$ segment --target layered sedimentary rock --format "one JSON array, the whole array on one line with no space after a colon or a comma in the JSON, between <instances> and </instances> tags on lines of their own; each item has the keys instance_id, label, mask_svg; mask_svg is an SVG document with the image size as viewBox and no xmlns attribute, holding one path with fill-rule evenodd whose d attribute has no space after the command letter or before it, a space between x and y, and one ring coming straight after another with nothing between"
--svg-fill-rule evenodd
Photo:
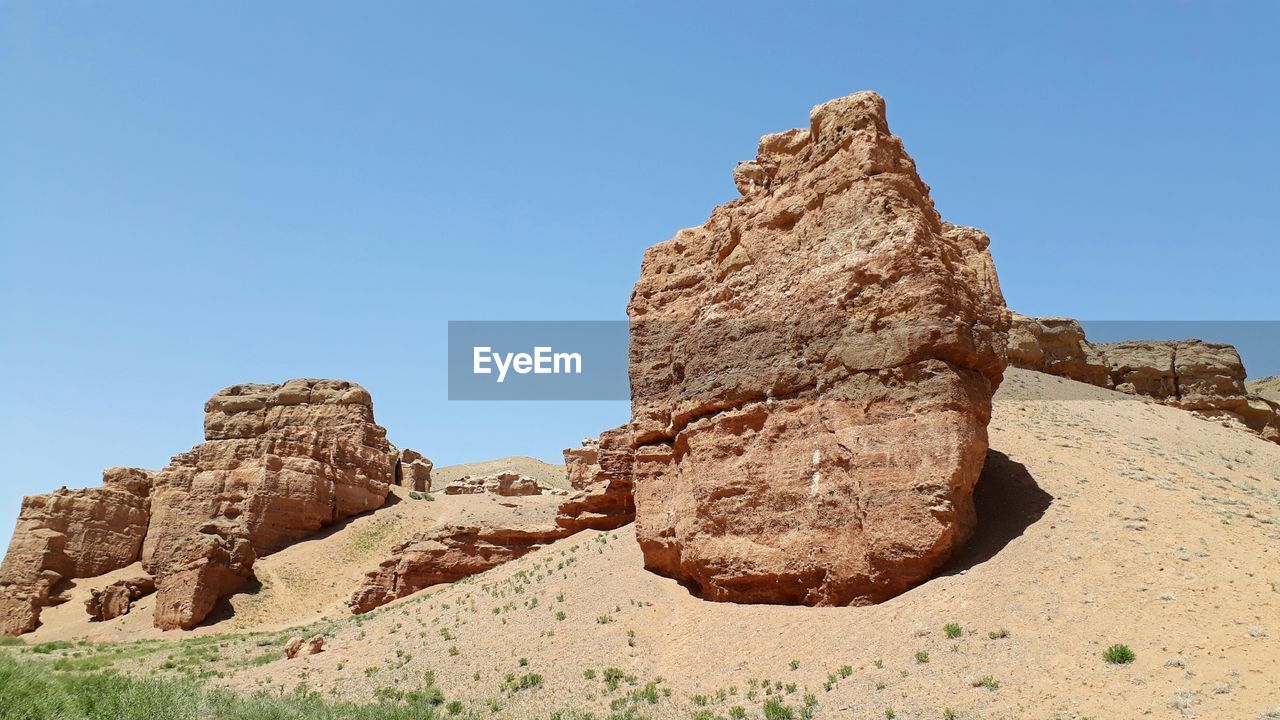
<instances>
[{"instance_id":1,"label":"layered sedimentary rock","mask_svg":"<svg viewBox=\"0 0 1280 720\"><path fill-rule=\"evenodd\" d=\"M92 621L106 621L129 613L135 601L155 591L155 580L145 575L118 581L103 588L91 590L91 596L85 603L86 610Z\"/></svg>"},{"instance_id":2,"label":"layered sedimentary rock","mask_svg":"<svg viewBox=\"0 0 1280 720\"><path fill-rule=\"evenodd\" d=\"M151 525L141 554L145 569L156 578L157 596L154 623L162 629L190 628L204 620L218 599L238 589L251 576L255 558L281 549L335 521L382 506L395 477L398 454L387 440L385 430L374 422L371 397L362 387L345 381L305 379L276 384L235 385L216 394L205 404L205 442L178 456L155 479Z\"/></svg>"},{"instance_id":3,"label":"layered sedimentary rock","mask_svg":"<svg viewBox=\"0 0 1280 720\"><path fill-rule=\"evenodd\" d=\"M55 593L57 584L66 579L91 577L127 566L137 561L148 525L152 472L131 468L110 468L103 473L103 487L73 490L63 488L53 493L24 498L14 535L0 571L0 635L17 635L36 629L42 607L61 602Z\"/></svg>"},{"instance_id":4,"label":"layered sedimentary rock","mask_svg":"<svg viewBox=\"0 0 1280 720\"><path fill-rule=\"evenodd\" d=\"M418 591L439 584L453 582L487 570L522 556L571 533L556 526L536 523L521 525L499 521L490 521L471 524L444 524L423 532L414 539L395 547L390 558L382 562L377 569L368 573L347 604L353 613L361 614Z\"/></svg>"},{"instance_id":5,"label":"layered sedimentary rock","mask_svg":"<svg viewBox=\"0 0 1280 720\"><path fill-rule=\"evenodd\" d=\"M573 490L569 497L560 507L556 520L559 525L574 532L585 529L610 530L635 521L635 506L633 494L633 465L634 453L631 447L631 433L628 425L601 433L599 439L585 439L580 447L563 450L567 478Z\"/></svg>"},{"instance_id":6,"label":"layered sedimentary rock","mask_svg":"<svg viewBox=\"0 0 1280 720\"><path fill-rule=\"evenodd\" d=\"M889 132L881 97L863 92L814 107L808 128L762 137L756 161L740 164L733 174L742 197L716 209L705 223L647 250L628 310L632 323L630 372L633 392L631 439L637 533L648 569L683 581L708 600L839 605L882 601L924 580L970 535L975 522L971 493L984 462L991 397L1003 375L1009 319L983 232L943 223L900 140Z\"/></svg>"},{"instance_id":7,"label":"layered sedimentary rock","mask_svg":"<svg viewBox=\"0 0 1280 720\"><path fill-rule=\"evenodd\" d=\"M1085 333L1078 321L1068 318L1035 318L1014 313L1009 335L1008 352L1009 365L1070 378L1102 387L1111 387L1110 373L1104 357L1085 337Z\"/></svg>"},{"instance_id":8,"label":"layered sedimentary rock","mask_svg":"<svg viewBox=\"0 0 1280 720\"><path fill-rule=\"evenodd\" d=\"M475 494L488 493L501 496L511 497L547 494L560 494L564 492L544 485L532 477L512 472L505 472L492 475L466 475L452 482L444 488L444 493L448 495Z\"/></svg>"},{"instance_id":9,"label":"layered sedimentary rock","mask_svg":"<svg viewBox=\"0 0 1280 720\"><path fill-rule=\"evenodd\" d=\"M1245 382L1246 372L1238 352L1231 345L1210 343L1199 340L1161 341L1144 340L1096 344L1088 342L1079 322L1064 318L1035 318L1015 315L1008 350L1009 363L1015 366L1056 375L1129 394L1151 398L1161 403L1193 412L1208 418L1235 422L1269 440L1280 442L1280 403L1252 393Z\"/></svg>"},{"instance_id":10,"label":"layered sedimentary rock","mask_svg":"<svg viewBox=\"0 0 1280 720\"><path fill-rule=\"evenodd\" d=\"M396 467L396 484L410 491L417 492L429 492L432 487L431 480L432 462L420 453L409 449L404 449L399 451L398 463Z\"/></svg>"}]
</instances>

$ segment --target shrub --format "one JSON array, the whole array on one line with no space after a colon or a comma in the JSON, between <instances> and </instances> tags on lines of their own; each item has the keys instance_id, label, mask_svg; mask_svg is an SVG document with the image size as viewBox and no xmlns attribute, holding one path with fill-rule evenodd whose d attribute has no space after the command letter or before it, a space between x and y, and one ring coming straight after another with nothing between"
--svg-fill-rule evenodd
<instances>
[{"instance_id":1,"label":"shrub","mask_svg":"<svg viewBox=\"0 0 1280 720\"><path fill-rule=\"evenodd\" d=\"M1106 661L1111 664L1125 664L1132 663L1136 658L1134 651L1124 644L1114 644L1106 649L1103 656Z\"/></svg>"},{"instance_id":2,"label":"shrub","mask_svg":"<svg viewBox=\"0 0 1280 720\"><path fill-rule=\"evenodd\" d=\"M970 682L973 687L983 687L992 690L999 689L1000 683L990 675L986 675L979 678L976 678Z\"/></svg>"},{"instance_id":3,"label":"shrub","mask_svg":"<svg viewBox=\"0 0 1280 720\"><path fill-rule=\"evenodd\" d=\"M915 658L916 662L922 664L929 662L929 656L928 652L923 650L916 651Z\"/></svg>"},{"instance_id":4,"label":"shrub","mask_svg":"<svg viewBox=\"0 0 1280 720\"><path fill-rule=\"evenodd\" d=\"M794 720L794 711L775 697L767 699L763 706L763 712L766 720Z\"/></svg>"},{"instance_id":5,"label":"shrub","mask_svg":"<svg viewBox=\"0 0 1280 720\"><path fill-rule=\"evenodd\" d=\"M962 627L955 623L949 623L943 628L947 638L954 639L959 638L963 633Z\"/></svg>"}]
</instances>

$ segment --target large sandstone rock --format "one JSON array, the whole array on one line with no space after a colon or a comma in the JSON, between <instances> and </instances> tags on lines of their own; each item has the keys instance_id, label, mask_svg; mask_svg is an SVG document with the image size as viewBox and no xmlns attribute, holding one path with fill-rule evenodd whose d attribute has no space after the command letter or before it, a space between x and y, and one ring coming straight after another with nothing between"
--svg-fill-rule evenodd
<instances>
[{"instance_id":1,"label":"large sandstone rock","mask_svg":"<svg viewBox=\"0 0 1280 720\"><path fill-rule=\"evenodd\" d=\"M573 490L568 499L560 506L556 521L562 527L575 532L586 529L610 530L635 521L635 506L633 494L633 453L629 425L603 432L598 439L585 439L580 448L570 448L563 451L567 478Z\"/></svg>"},{"instance_id":2,"label":"large sandstone rock","mask_svg":"<svg viewBox=\"0 0 1280 720\"><path fill-rule=\"evenodd\" d=\"M251 576L255 558L283 548L340 519L380 507L385 501L400 458L374 419L371 397L362 387L345 381L306 379L266 385L236 385L217 393L205 404L205 442L177 457L156 477L151 525L142 552L144 567L157 579L156 627L189 629L203 620L219 598L233 592Z\"/></svg>"},{"instance_id":3,"label":"large sandstone rock","mask_svg":"<svg viewBox=\"0 0 1280 720\"><path fill-rule=\"evenodd\" d=\"M928 578L973 531L972 491L985 459L991 396L1003 376L1009 320L983 232L943 223L901 142L888 130L882 98L866 91L814 107L808 128L762 137L756 161L740 164L733 174L742 197L716 209L704 225L684 231L647 251L631 301L632 448L636 526L647 568L691 585L703 598L725 601L838 605L880 602Z\"/></svg>"},{"instance_id":4,"label":"large sandstone rock","mask_svg":"<svg viewBox=\"0 0 1280 720\"><path fill-rule=\"evenodd\" d=\"M137 561L148 525L152 472L130 468L111 468L103 472L104 487L74 490L63 488L53 493L24 498L13 537L0 570L0 635L16 635L32 631L38 626L42 607L62 602L55 592L57 584L66 579L91 577L125 567Z\"/></svg>"}]
</instances>

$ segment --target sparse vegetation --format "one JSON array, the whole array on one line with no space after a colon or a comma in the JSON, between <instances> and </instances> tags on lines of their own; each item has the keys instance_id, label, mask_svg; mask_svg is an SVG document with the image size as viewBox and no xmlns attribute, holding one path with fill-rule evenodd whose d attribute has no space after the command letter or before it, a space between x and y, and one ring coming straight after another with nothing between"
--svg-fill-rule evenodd
<instances>
[{"instance_id":1,"label":"sparse vegetation","mask_svg":"<svg viewBox=\"0 0 1280 720\"><path fill-rule=\"evenodd\" d=\"M1127 664L1131 663L1136 659L1136 655L1133 650L1124 644L1114 644L1105 650L1103 656L1107 663L1114 664Z\"/></svg>"}]
</instances>

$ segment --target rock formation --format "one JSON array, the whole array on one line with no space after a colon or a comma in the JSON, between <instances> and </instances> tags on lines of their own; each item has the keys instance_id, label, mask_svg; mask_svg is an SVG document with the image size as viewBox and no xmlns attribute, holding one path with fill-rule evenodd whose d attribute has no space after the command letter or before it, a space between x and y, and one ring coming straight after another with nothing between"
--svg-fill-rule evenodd
<instances>
[{"instance_id":1,"label":"rock formation","mask_svg":"<svg viewBox=\"0 0 1280 720\"><path fill-rule=\"evenodd\" d=\"M53 493L25 497L12 540L0 571L0 635L16 635L32 631L38 626L41 608L63 601L56 594L56 585L66 579L91 577L128 566L137 561L148 525L152 474L144 470L129 468L111 468L103 472L103 487L74 490L63 488Z\"/></svg>"},{"instance_id":2,"label":"rock formation","mask_svg":"<svg viewBox=\"0 0 1280 720\"><path fill-rule=\"evenodd\" d=\"M1245 382L1246 372L1238 353L1233 346L1194 340L1168 341L1135 341L1097 344L1089 343L1078 321L1062 318L1037 318L1015 315L1010 336L1008 359L1015 366L1056 375L1129 394L1147 397L1164 404L1190 411L1207 418L1236 423L1269 440L1280 442L1280 403L1251 393Z\"/></svg>"},{"instance_id":3,"label":"rock formation","mask_svg":"<svg viewBox=\"0 0 1280 720\"><path fill-rule=\"evenodd\" d=\"M1246 389L1249 394L1276 403L1280 403L1280 376L1270 376L1246 381Z\"/></svg>"},{"instance_id":4,"label":"rock formation","mask_svg":"<svg viewBox=\"0 0 1280 720\"><path fill-rule=\"evenodd\" d=\"M517 558L571 533L558 527L541 525L515 526L501 522L483 522L469 525L446 524L425 531L413 540L394 547L391 558L382 562L377 570L367 573L363 582L347 603L353 613L362 614L393 601L432 586L452 582L480 573Z\"/></svg>"},{"instance_id":5,"label":"rock formation","mask_svg":"<svg viewBox=\"0 0 1280 720\"><path fill-rule=\"evenodd\" d=\"M133 602L155 591L155 580L147 576L139 576L123 580L117 581L104 588L92 590L90 598L85 603L87 613L93 621L104 621L113 619L131 612Z\"/></svg>"},{"instance_id":6,"label":"rock formation","mask_svg":"<svg viewBox=\"0 0 1280 720\"><path fill-rule=\"evenodd\" d=\"M889 132L881 97L865 92L824 103L811 111L809 127L762 137L756 161L740 164L733 174L742 197L716 209L706 223L647 250L628 310L632 322L630 371L633 394L631 437L637 532L648 569L687 583L706 600L839 605L880 602L926 579L971 533L975 520L971 493L984 462L992 394L1003 377L1009 320L984 234L942 221L900 140Z\"/></svg>"},{"instance_id":7,"label":"rock formation","mask_svg":"<svg viewBox=\"0 0 1280 720\"><path fill-rule=\"evenodd\" d=\"M549 494L562 494L564 492L544 485L535 478L512 472L505 472L492 475L466 475L454 481L444 488L444 493L450 495L487 493L509 497Z\"/></svg>"},{"instance_id":8,"label":"rock formation","mask_svg":"<svg viewBox=\"0 0 1280 720\"><path fill-rule=\"evenodd\" d=\"M635 506L632 489L633 457L629 425L603 432L598 439L585 439L580 448L570 448L563 451L568 479L573 490L568 500L561 505L557 517L557 524L573 532L585 529L610 530L635 521Z\"/></svg>"},{"instance_id":9,"label":"rock formation","mask_svg":"<svg viewBox=\"0 0 1280 720\"><path fill-rule=\"evenodd\" d=\"M1111 387L1109 370L1104 357L1086 340L1084 330L1076 320L1068 318L1035 318L1013 313L1007 353L1009 364L1022 368L1071 378L1102 387Z\"/></svg>"},{"instance_id":10,"label":"rock formation","mask_svg":"<svg viewBox=\"0 0 1280 720\"><path fill-rule=\"evenodd\" d=\"M296 636L287 641L284 649L287 659L293 659L303 656L314 655L323 652L325 641L324 635L316 635L308 640L304 640L301 636Z\"/></svg>"},{"instance_id":11,"label":"rock formation","mask_svg":"<svg viewBox=\"0 0 1280 720\"><path fill-rule=\"evenodd\" d=\"M414 450L404 449L399 451L398 461L395 472L396 484L412 492L429 492L432 486L431 481L432 462L424 456Z\"/></svg>"},{"instance_id":12,"label":"rock formation","mask_svg":"<svg viewBox=\"0 0 1280 720\"><path fill-rule=\"evenodd\" d=\"M257 556L274 552L338 520L382 506L394 480L398 455L374 420L370 395L358 385L337 380L292 380L280 385L235 385L216 394L205 404L205 442L176 457L155 479L151 525L141 554L144 567L156 578L157 596L154 623L162 629L192 628L205 618L219 598L239 588L252 574L252 566Z\"/></svg>"}]
</instances>

